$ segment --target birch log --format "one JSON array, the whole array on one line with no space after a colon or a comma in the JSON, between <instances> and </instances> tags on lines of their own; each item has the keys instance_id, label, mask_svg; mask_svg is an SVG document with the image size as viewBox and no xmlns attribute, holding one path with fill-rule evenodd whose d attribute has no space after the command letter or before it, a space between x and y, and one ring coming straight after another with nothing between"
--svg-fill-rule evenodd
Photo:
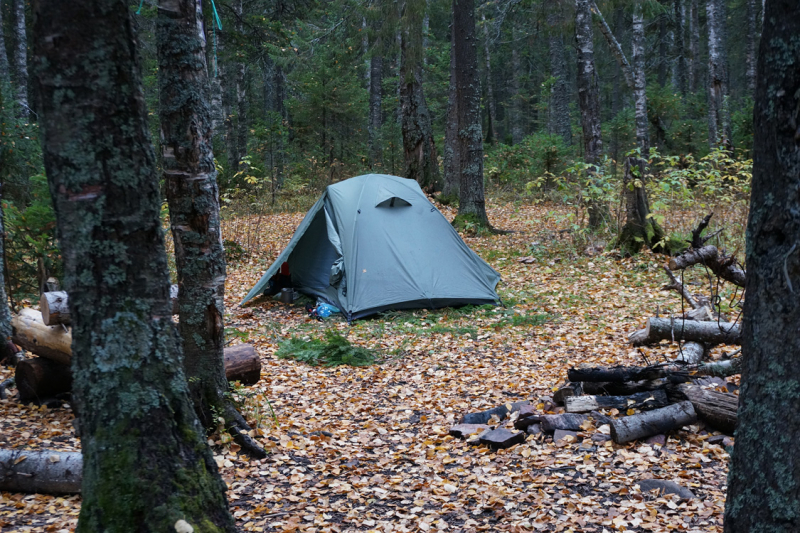
<instances>
[{"instance_id":1,"label":"birch log","mask_svg":"<svg viewBox=\"0 0 800 533\"><path fill-rule=\"evenodd\" d=\"M697 415L691 402L685 401L670 406L613 420L611 424L611 435L614 442L620 444L681 428L697 421Z\"/></svg>"},{"instance_id":2,"label":"birch log","mask_svg":"<svg viewBox=\"0 0 800 533\"><path fill-rule=\"evenodd\" d=\"M658 343L662 340L691 341L712 344L741 344L741 326L736 323L709 321L705 322L684 319L680 317L672 318L649 318L645 328L634 332L629 335L629 341L635 346L639 346Z\"/></svg>"},{"instance_id":3,"label":"birch log","mask_svg":"<svg viewBox=\"0 0 800 533\"><path fill-rule=\"evenodd\" d=\"M58 291L54 292L44 292L40 298L40 311L42 315L43 323L48 326L52 326L60 324L70 325L71 321L68 305L68 297L66 291Z\"/></svg>"},{"instance_id":4,"label":"birch log","mask_svg":"<svg viewBox=\"0 0 800 533\"><path fill-rule=\"evenodd\" d=\"M70 330L61 325L55 326L48 326L44 324L42 313L36 310L28 308L23 308L18 315L14 316L11 321L12 329L12 341L27 351L53 360L63 364L70 364L72 338Z\"/></svg>"},{"instance_id":5,"label":"birch log","mask_svg":"<svg viewBox=\"0 0 800 533\"><path fill-rule=\"evenodd\" d=\"M565 408L568 413L584 413L602 409L606 409L615 408L623 411L631 408L643 410L665 407L669 403L666 392L662 390L654 390L656 391L639 393L628 396L598 396L588 395L567 397L565 400Z\"/></svg>"},{"instance_id":6,"label":"birch log","mask_svg":"<svg viewBox=\"0 0 800 533\"><path fill-rule=\"evenodd\" d=\"M73 494L80 493L82 474L82 457L80 452L61 452L50 450L0 450L0 491L28 493Z\"/></svg>"}]
</instances>

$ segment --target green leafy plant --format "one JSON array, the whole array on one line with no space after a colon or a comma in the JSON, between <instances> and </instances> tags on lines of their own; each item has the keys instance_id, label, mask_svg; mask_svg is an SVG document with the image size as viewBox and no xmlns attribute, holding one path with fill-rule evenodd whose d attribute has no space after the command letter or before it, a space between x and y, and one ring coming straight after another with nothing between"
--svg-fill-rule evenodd
<instances>
[{"instance_id":1,"label":"green leafy plant","mask_svg":"<svg viewBox=\"0 0 800 533\"><path fill-rule=\"evenodd\" d=\"M292 359L315 366L321 366L332 367L341 365L360 366L368 366L379 362L378 356L373 350L353 345L343 336L332 330L325 331L324 339L304 339L292 337L281 344L276 353L279 358L286 359Z\"/></svg>"}]
</instances>

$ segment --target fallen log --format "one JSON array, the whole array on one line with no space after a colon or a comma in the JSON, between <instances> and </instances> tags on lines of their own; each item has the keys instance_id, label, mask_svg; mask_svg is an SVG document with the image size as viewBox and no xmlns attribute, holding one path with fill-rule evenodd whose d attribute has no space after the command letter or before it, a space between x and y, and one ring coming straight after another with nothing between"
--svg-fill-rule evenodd
<instances>
[{"instance_id":1,"label":"fallen log","mask_svg":"<svg viewBox=\"0 0 800 533\"><path fill-rule=\"evenodd\" d=\"M581 425L585 423L590 418L586 415L580 414L562 414L558 415L544 415L540 417L541 430L547 433L552 433L556 430L565 430L576 431L581 429Z\"/></svg>"},{"instance_id":2,"label":"fallen log","mask_svg":"<svg viewBox=\"0 0 800 533\"><path fill-rule=\"evenodd\" d=\"M580 396L582 393L582 388L580 383L576 383L568 382L560 387L553 395L553 402L558 405L563 405L566 398L574 396Z\"/></svg>"},{"instance_id":3,"label":"fallen log","mask_svg":"<svg viewBox=\"0 0 800 533\"><path fill-rule=\"evenodd\" d=\"M27 351L53 360L65 364L69 364L71 357L71 346L72 340L71 331L62 325L54 326L48 326L44 324L42 313L36 310L24 307L11 321L12 331L12 341Z\"/></svg>"},{"instance_id":4,"label":"fallen log","mask_svg":"<svg viewBox=\"0 0 800 533\"><path fill-rule=\"evenodd\" d=\"M615 443L620 444L681 428L697 421L697 415L690 401L679 402L662 408L612 420L611 425L611 436Z\"/></svg>"},{"instance_id":5,"label":"fallen log","mask_svg":"<svg viewBox=\"0 0 800 533\"><path fill-rule=\"evenodd\" d=\"M224 349L224 360L226 377L229 382L237 381L246 386L253 385L257 383L260 379L261 367L261 361L254 347L249 344L238 344Z\"/></svg>"},{"instance_id":6,"label":"fallen log","mask_svg":"<svg viewBox=\"0 0 800 533\"><path fill-rule=\"evenodd\" d=\"M720 278L730 282L740 287L745 287L746 272L736 265L735 257L731 256L727 257L719 255L718 249L713 244L699 248L693 248L676 257L672 258L669 263L670 270L681 270L696 264L705 264L716 275Z\"/></svg>"},{"instance_id":7,"label":"fallen log","mask_svg":"<svg viewBox=\"0 0 800 533\"><path fill-rule=\"evenodd\" d=\"M72 381L70 366L47 358L37 357L22 360L17 366L15 376L20 401L36 401L46 398L51 398L71 391ZM237 381L246 386L252 385L260 381L261 363L260 359L252 344L241 344L224 349L226 379L232 382Z\"/></svg>"},{"instance_id":8,"label":"fallen log","mask_svg":"<svg viewBox=\"0 0 800 533\"><path fill-rule=\"evenodd\" d=\"M19 396L19 400L25 402L39 400L43 398L48 398L71 391L72 381L70 366L45 358L38 357L22 360L17 366L15 372L15 381Z\"/></svg>"},{"instance_id":9,"label":"fallen log","mask_svg":"<svg viewBox=\"0 0 800 533\"><path fill-rule=\"evenodd\" d=\"M739 396L735 394L706 389L692 383L684 383L668 388L669 398L673 401L687 400L691 402L696 412L701 419L722 432L732 435L737 427L737 415Z\"/></svg>"},{"instance_id":10,"label":"fallen log","mask_svg":"<svg viewBox=\"0 0 800 533\"><path fill-rule=\"evenodd\" d=\"M58 325L59 324L70 325L71 321L68 304L68 297L66 291L58 291L56 292L46 292L41 295L40 300L40 311L42 315L43 323L48 326Z\"/></svg>"},{"instance_id":11,"label":"fallen log","mask_svg":"<svg viewBox=\"0 0 800 533\"><path fill-rule=\"evenodd\" d=\"M677 380L677 376L671 376L672 379L662 378L647 380L617 383L613 382L585 382L581 383L584 394L595 395L626 396L638 393L652 391L664 388L671 383ZM688 375L685 378L686 382L690 379Z\"/></svg>"},{"instance_id":12,"label":"fallen log","mask_svg":"<svg viewBox=\"0 0 800 533\"><path fill-rule=\"evenodd\" d=\"M613 408L621 410L634 409L646 410L660 408L669 404L667 393L662 390L657 390L650 392L644 392L635 394L628 396L596 396L592 395L567 397L565 400L565 408L568 413L584 413L594 411L601 409L611 409Z\"/></svg>"},{"instance_id":13,"label":"fallen log","mask_svg":"<svg viewBox=\"0 0 800 533\"><path fill-rule=\"evenodd\" d=\"M719 344L741 344L741 327L738 323L688 320L680 317L672 318L649 318L645 328L634 332L629 335L629 341L635 346L639 346L651 344L656 344L662 340L685 341L693 341L712 345Z\"/></svg>"},{"instance_id":14,"label":"fallen log","mask_svg":"<svg viewBox=\"0 0 800 533\"><path fill-rule=\"evenodd\" d=\"M580 366L568 369L568 379L573 382L584 382L584 392L588 392L587 382L593 382L598 383L602 382L619 383L649 381L676 376L688 382L688 369L681 365L654 365L646 367L629 367L625 366L605 367Z\"/></svg>"},{"instance_id":15,"label":"fallen log","mask_svg":"<svg viewBox=\"0 0 800 533\"><path fill-rule=\"evenodd\" d=\"M0 450L0 491L28 493L73 494L80 493L82 474L82 457L80 452L61 452L50 450Z\"/></svg>"},{"instance_id":16,"label":"fallen log","mask_svg":"<svg viewBox=\"0 0 800 533\"><path fill-rule=\"evenodd\" d=\"M690 364L699 364L702 360L705 354L705 345L695 342L686 342L681 347L678 355L675 360L680 362L684 362Z\"/></svg>"}]
</instances>

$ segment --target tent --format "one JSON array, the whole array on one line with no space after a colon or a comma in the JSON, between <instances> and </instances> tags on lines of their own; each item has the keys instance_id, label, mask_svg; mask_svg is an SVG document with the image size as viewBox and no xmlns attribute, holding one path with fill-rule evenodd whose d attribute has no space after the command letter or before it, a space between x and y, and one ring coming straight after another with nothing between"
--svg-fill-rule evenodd
<instances>
[{"instance_id":1,"label":"tent","mask_svg":"<svg viewBox=\"0 0 800 533\"><path fill-rule=\"evenodd\" d=\"M279 291L277 281L282 278L298 291L337 306L350 321L390 309L435 308L467 304L495 304L501 301L495 290L500 275L466 245L444 216L433 206L415 181L388 175L371 174L351 178L329 186L303 219L286 248L242 301L243 304L263 292L272 293Z\"/></svg>"}]
</instances>

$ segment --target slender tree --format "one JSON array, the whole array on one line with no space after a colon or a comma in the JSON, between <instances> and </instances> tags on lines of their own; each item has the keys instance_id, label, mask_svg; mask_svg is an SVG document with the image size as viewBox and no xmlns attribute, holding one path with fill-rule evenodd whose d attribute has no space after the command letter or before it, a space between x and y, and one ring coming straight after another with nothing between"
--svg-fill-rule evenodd
<instances>
[{"instance_id":1,"label":"slender tree","mask_svg":"<svg viewBox=\"0 0 800 533\"><path fill-rule=\"evenodd\" d=\"M584 161L591 165L599 165L602 155L602 146L599 92L594 60L593 37L591 22L592 14L591 10L592 0L575 0L576 14L575 31L577 44L578 80L578 91L583 137ZM589 227L593 229L599 228L603 224L608 212L607 207L597 200L592 198L588 203Z\"/></svg>"},{"instance_id":2,"label":"slender tree","mask_svg":"<svg viewBox=\"0 0 800 533\"><path fill-rule=\"evenodd\" d=\"M569 112L570 94L568 83L568 73L567 56L562 32L563 28L563 16L560 4L554 3L547 17L550 71L554 81L550 93L550 101L548 123L548 133L561 136L566 145L572 145L572 138L571 121Z\"/></svg>"},{"instance_id":3,"label":"slender tree","mask_svg":"<svg viewBox=\"0 0 800 533\"><path fill-rule=\"evenodd\" d=\"M28 100L28 80L27 57L27 34L25 18L25 0L14 0L13 4L15 16L15 50L14 59L15 75L14 77L19 116L26 119L29 113Z\"/></svg>"},{"instance_id":4,"label":"slender tree","mask_svg":"<svg viewBox=\"0 0 800 533\"><path fill-rule=\"evenodd\" d=\"M3 19L3 13L0 5L0 84L6 84L10 82L10 77L9 63L6 48Z\"/></svg>"},{"instance_id":5,"label":"slender tree","mask_svg":"<svg viewBox=\"0 0 800 533\"><path fill-rule=\"evenodd\" d=\"M706 6L707 15L709 60L708 71L708 119L709 143L712 148L720 144L729 146L731 139L731 129L730 112L728 100L729 93L725 19L726 11L723 0L708 0Z\"/></svg>"},{"instance_id":6,"label":"slender tree","mask_svg":"<svg viewBox=\"0 0 800 533\"><path fill-rule=\"evenodd\" d=\"M265 453L247 434L250 428L225 397L228 387L224 367L224 285L226 277L225 260L222 242L216 169L213 161L212 138L202 13L200 0L160 0L157 25L162 161L174 243L179 290L179 329L183 343L184 367L189 383L190 395L201 422L208 430L214 430L221 415L239 444L252 454L263 457Z\"/></svg>"},{"instance_id":7,"label":"slender tree","mask_svg":"<svg viewBox=\"0 0 800 533\"><path fill-rule=\"evenodd\" d=\"M448 102L445 131L444 162L444 182L441 198L449 203L458 198L461 180L460 147L458 135L458 121L455 52L455 28L451 26L450 39L449 81Z\"/></svg>"},{"instance_id":8,"label":"slender tree","mask_svg":"<svg viewBox=\"0 0 800 533\"><path fill-rule=\"evenodd\" d=\"M422 65L423 49L422 20L425 9L425 0L406 0L401 21L401 68L399 92L401 109L403 143L405 159L405 177L416 180L426 190L441 190L442 186L432 128L431 117L424 95L422 79Z\"/></svg>"},{"instance_id":9,"label":"slender tree","mask_svg":"<svg viewBox=\"0 0 800 533\"><path fill-rule=\"evenodd\" d=\"M747 30L746 53L746 84L747 94L752 97L755 93L756 84L757 46L758 37L757 24L757 0L746 0L746 24Z\"/></svg>"},{"instance_id":10,"label":"slender tree","mask_svg":"<svg viewBox=\"0 0 800 533\"><path fill-rule=\"evenodd\" d=\"M673 7L673 15L675 22L675 28L674 51L675 60L673 74L674 85L678 90L682 96L686 96L687 69L687 65L685 53L685 0L674 0Z\"/></svg>"},{"instance_id":11,"label":"slender tree","mask_svg":"<svg viewBox=\"0 0 800 533\"><path fill-rule=\"evenodd\" d=\"M696 93L701 78L700 43L700 29L698 0L690 0L689 37L689 57L690 59L688 67L688 88L691 93Z\"/></svg>"},{"instance_id":12,"label":"slender tree","mask_svg":"<svg viewBox=\"0 0 800 533\"><path fill-rule=\"evenodd\" d=\"M797 328L800 323L800 147L798 143L797 117L800 106L800 39L800 4L795 0L767 0L763 34L759 52L754 115L754 159L750 208L746 239L747 276L742 331L742 385L739 398L738 425L728 484L724 529L726 533L792 533L800 531L800 465L796 446L800 438L800 335Z\"/></svg>"},{"instance_id":13,"label":"slender tree","mask_svg":"<svg viewBox=\"0 0 800 533\"><path fill-rule=\"evenodd\" d=\"M120 0L90 0L74 3L55 0L33 1L35 77L40 103L44 161L55 209L73 328L73 399L80 417L83 466L82 502L77 532L130 531L156 532L173 531L182 519L198 531L236 531L225 498L225 488L189 399L177 330L172 322L167 261L160 218L160 196L155 157L150 138L135 37L128 3Z\"/></svg>"},{"instance_id":14,"label":"slender tree","mask_svg":"<svg viewBox=\"0 0 800 533\"><path fill-rule=\"evenodd\" d=\"M237 119L236 122L236 133L237 137L236 144L236 168L238 168L241 161L247 155L248 129L247 69L242 52L237 51L235 66L235 88ZM244 18L243 4L242 0L235 0L232 7L236 17L236 30L241 35L244 29Z\"/></svg>"},{"instance_id":15,"label":"slender tree","mask_svg":"<svg viewBox=\"0 0 800 533\"><path fill-rule=\"evenodd\" d=\"M457 218L469 218L479 225L489 226L488 218L486 213L483 171L483 151L480 109L480 90L478 72L475 26L475 7L474 0L452 0L455 64L457 130L460 175L459 206Z\"/></svg>"},{"instance_id":16,"label":"slender tree","mask_svg":"<svg viewBox=\"0 0 800 533\"><path fill-rule=\"evenodd\" d=\"M486 20L485 13L481 13L481 17L483 28L484 40L484 55L486 82L486 104L488 119L488 124L486 136L487 143L498 143L496 102L494 92L492 76L490 38L489 26Z\"/></svg>"},{"instance_id":17,"label":"slender tree","mask_svg":"<svg viewBox=\"0 0 800 533\"><path fill-rule=\"evenodd\" d=\"M522 64L520 50L520 38L515 24L512 29L511 60L512 72L510 82L511 98L510 113L511 133L512 143L517 144L521 142L524 137L525 133L523 126L523 96L521 88L522 68ZM570 142L571 140L571 131L570 133Z\"/></svg>"},{"instance_id":18,"label":"slender tree","mask_svg":"<svg viewBox=\"0 0 800 533\"><path fill-rule=\"evenodd\" d=\"M632 22L632 59L633 63L632 70L635 112L637 144L643 157L648 158L650 145L649 140L647 106L645 67L645 43L643 10L641 1L637 1L634 7Z\"/></svg>"},{"instance_id":19,"label":"slender tree","mask_svg":"<svg viewBox=\"0 0 800 533\"><path fill-rule=\"evenodd\" d=\"M6 289L5 271L3 267L5 263L5 254L4 245L5 241L4 234L4 221L2 203L2 185L0 182L0 362L12 355L9 349L9 338L11 334L11 316Z\"/></svg>"}]
</instances>

